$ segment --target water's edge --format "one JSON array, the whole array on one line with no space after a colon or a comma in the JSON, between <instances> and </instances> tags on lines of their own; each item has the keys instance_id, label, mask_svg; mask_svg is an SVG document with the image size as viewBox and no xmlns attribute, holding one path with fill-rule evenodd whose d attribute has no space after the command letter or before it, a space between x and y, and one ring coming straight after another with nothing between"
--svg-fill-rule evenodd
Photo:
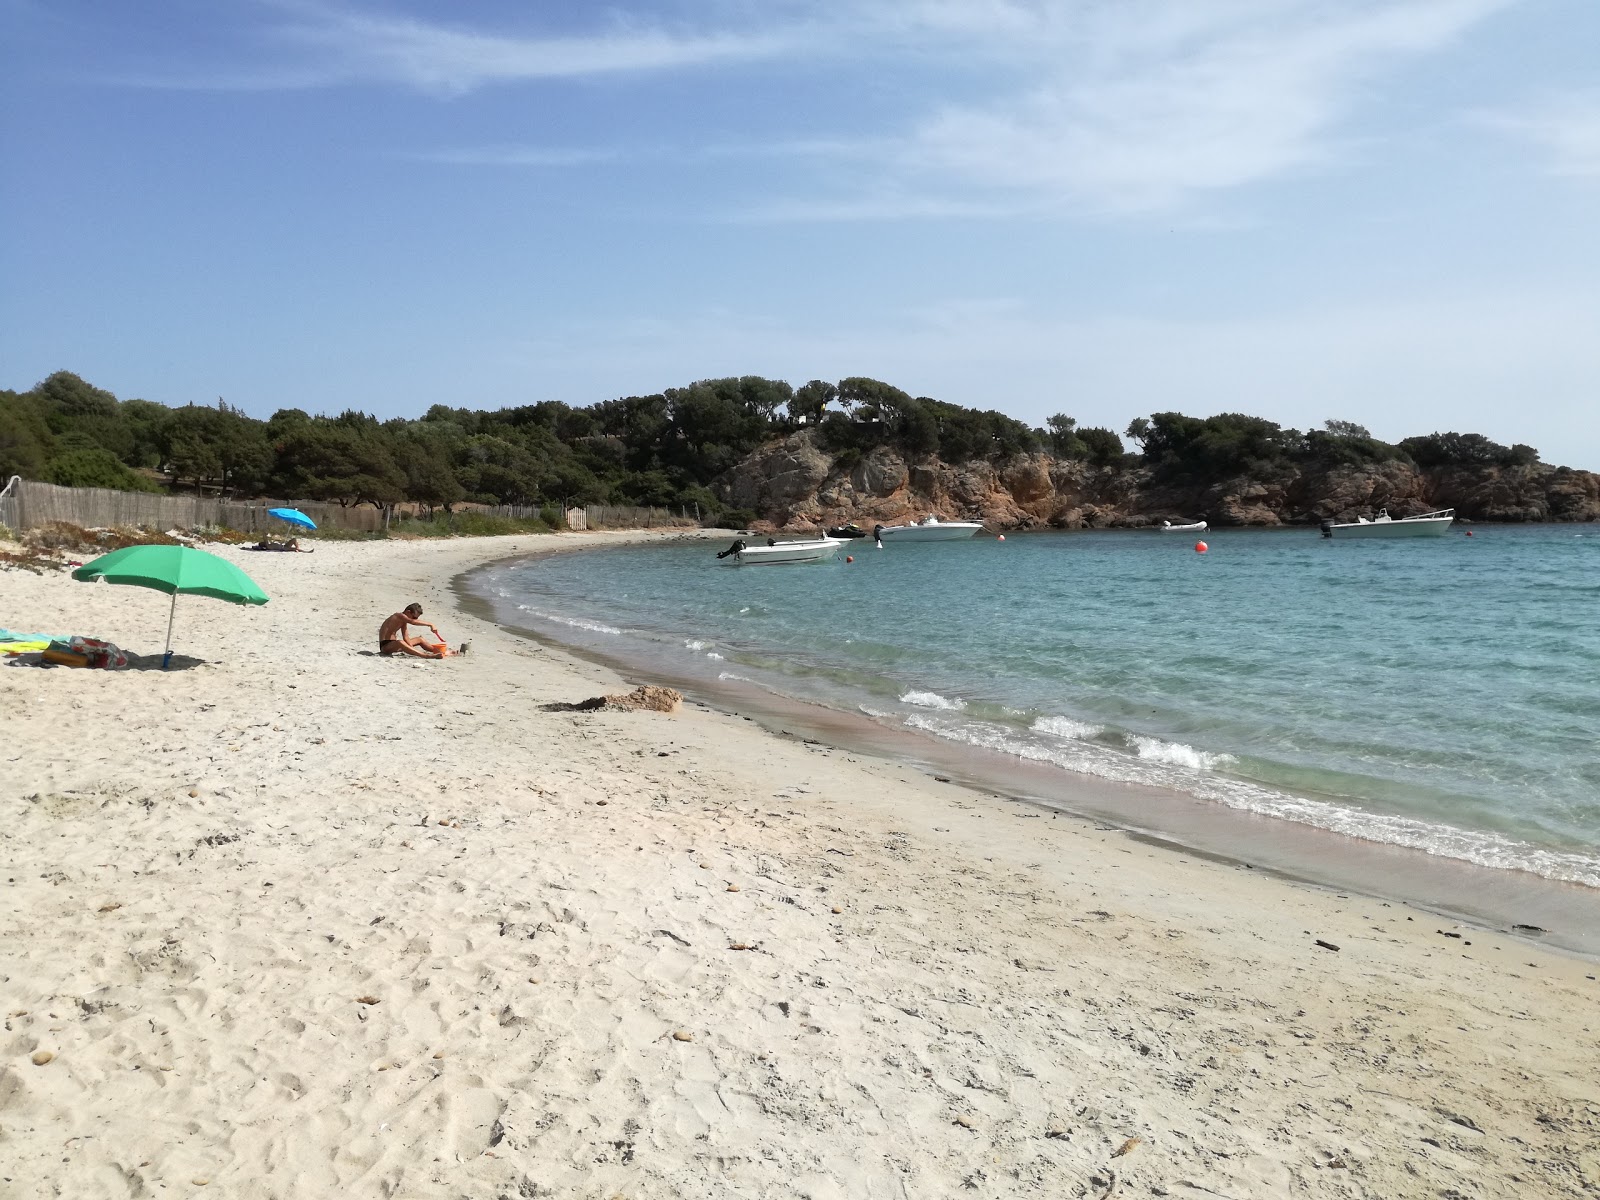
<instances>
[{"instance_id":1,"label":"water's edge","mask_svg":"<svg viewBox=\"0 0 1600 1200\"><path fill-rule=\"evenodd\" d=\"M488 571L558 553L617 548L557 545L483 562L451 578L449 585L462 611L536 643L609 668L630 679L673 687L715 711L750 718L777 736L811 736L841 749L951 780L994 797L1110 825L1147 844L1276 875L1294 883L1411 905L1436 915L1588 958L1600 958L1600 890L1435 856L1419 850L1361 840L1313 827L1199 801L1185 793L1045 769L997 752L925 736L910 729L864 728L853 716L814 702L797 700L737 681L693 682L502 619L491 600L473 589L474 579ZM1144 819L1135 822L1128 813L1136 804ZM1544 931L1531 935L1517 925Z\"/></svg>"}]
</instances>

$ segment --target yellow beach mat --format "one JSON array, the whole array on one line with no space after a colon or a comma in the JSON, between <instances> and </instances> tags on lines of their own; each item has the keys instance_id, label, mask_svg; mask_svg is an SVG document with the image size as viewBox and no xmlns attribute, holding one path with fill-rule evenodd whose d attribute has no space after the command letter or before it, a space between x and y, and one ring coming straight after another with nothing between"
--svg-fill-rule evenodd
<instances>
[{"instance_id":1,"label":"yellow beach mat","mask_svg":"<svg viewBox=\"0 0 1600 1200\"><path fill-rule=\"evenodd\" d=\"M0 628L0 655L13 655L39 652L48 648L52 641L63 640L41 633L23 633Z\"/></svg>"}]
</instances>

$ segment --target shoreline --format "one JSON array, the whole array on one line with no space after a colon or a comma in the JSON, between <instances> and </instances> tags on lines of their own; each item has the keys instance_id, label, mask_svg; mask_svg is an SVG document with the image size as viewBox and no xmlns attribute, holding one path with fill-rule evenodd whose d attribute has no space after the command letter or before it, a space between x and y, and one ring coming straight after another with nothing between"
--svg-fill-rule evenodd
<instances>
[{"instance_id":1,"label":"shoreline","mask_svg":"<svg viewBox=\"0 0 1600 1200\"><path fill-rule=\"evenodd\" d=\"M786 735L789 727L850 752L875 757L1000 798L1107 824L1175 852L1207 855L1227 864L1272 873L1289 881L1334 892L1351 891L1382 901L1395 901L1533 946L1544 946L1588 960L1600 960L1600 889L1515 869L1498 868L1226 806L1176 790L1117 781L1027 761L1005 753L860 721L854 714L814 700L786 696L751 683L698 677L563 638L557 632L501 619L491 598L473 591L473 578L510 561L529 561L548 554L598 548L556 546L472 566L450 582L458 607L518 635L646 683L673 687L716 710L738 716L750 713L768 733ZM703 540L716 541L725 531L708 532Z\"/></svg>"},{"instance_id":2,"label":"shoreline","mask_svg":"<svg viewBox=\"0 0 1600 1200\"><path fill-rule=\"evenodd\" d=\"M1350 1197L1441 1194L1579 1199L1600 1182L1592 1141L1600 984L1593 964L1386 902L1332 893L1141 842L1139 836L930 779L909 765L768 733L742 718L689 704L679 713L549 712L544 706L622 688L616 672L450 609L451 580L490 558L522 555L528 536L467 543L357 543L309 556L250 556L228 550L274 597L262 610L181 599L174 647L196 666L170 673L0 669L0 704L11 726L0 794L0 847L11 882L0 918L7 949L0 1173L22 1195L128 1195L215 1185L228 1195L647 1195L695 1197L1084 1194ZM6 574L4 616L12 626L97 634L141 650L165 628L165 596ZM380 616L414 598L472 654L444 662L398 661L365 653Z\"/></svg>"}]
</instances>

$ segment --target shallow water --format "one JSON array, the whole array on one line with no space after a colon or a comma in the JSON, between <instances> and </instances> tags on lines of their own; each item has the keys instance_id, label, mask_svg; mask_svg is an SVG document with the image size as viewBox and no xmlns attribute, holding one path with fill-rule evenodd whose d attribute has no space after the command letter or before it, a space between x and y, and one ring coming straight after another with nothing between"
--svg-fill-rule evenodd
<instances>
[{"instance_id":1,"label":"shallow water","mask_svg":"<svg viewBox=\"0 0 1600 1200\"><path fill-rule=\"evenodd\" d=\"M729 569L706 542L638 546L563 555L492 568L473 582L502 618L568 643L689 680L730 681L854 714L860 721L999 752L1050 769L1169 789L1216 804L1489 866L1600 887L1600 532L1585 526L1459 528L1441 540L1340 542L1306 531L1220 531L1207 535L1210 552L1196 555L1191 537L1143 532L1027 534L952 543L849 548L856 562Z\"/></svg>"}]
</instances>

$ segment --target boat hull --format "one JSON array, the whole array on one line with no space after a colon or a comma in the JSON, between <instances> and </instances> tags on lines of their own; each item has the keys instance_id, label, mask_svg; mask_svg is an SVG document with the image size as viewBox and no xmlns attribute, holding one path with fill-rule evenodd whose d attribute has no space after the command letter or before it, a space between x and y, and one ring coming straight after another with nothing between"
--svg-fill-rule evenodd
<instances>
[{"instance_id":1,"label":"boat hull","mask_svg":"<svg viewBox=\"0 0 1600 1200\"><path fill-rule=\"evenodd\" d=\"M1446 534L1453 523L1454 517L1411 520L1399 520L1361 524L1336 524L1329 527L1329 536L1336 539L1383 539L1439 537Z\"/></svg>"},{"instance_id":2,"label":"boat hull","mask_svg":"<svg viewBox=\"0 0 1600 1200\"><path fill-rule=\"evenodd\" d=\"M1208 523L1204 521L1178 525L1164 525L1158 527L1161 532L1172 533L1205 532L1208 528Z\"/></svg>"},{"instance_id":3,"label":"boat hull","mask_svg":"<svg viewBox=\"0 0 1600 1200\"><path fill-rule=\"evenodd\" d=\"M983 528L981 524L973 522L942 522L936 525L919 525L886 527L879 531L879 536L884 542L945 541L970 538Z\"/></svg>"},{"instance_id":4,"label":"boat hull","mask_svg":"<svg viewBox=\"0 0 1600 1200\"><path fill-rule=\"evenodd\" d=\"M773 546L751 546L723 560L724 565L739 566L772 565L784 565L824 561L832 557L844 543L831 537L813 541L784 543Z\"/></svg>"}]
</instances>

